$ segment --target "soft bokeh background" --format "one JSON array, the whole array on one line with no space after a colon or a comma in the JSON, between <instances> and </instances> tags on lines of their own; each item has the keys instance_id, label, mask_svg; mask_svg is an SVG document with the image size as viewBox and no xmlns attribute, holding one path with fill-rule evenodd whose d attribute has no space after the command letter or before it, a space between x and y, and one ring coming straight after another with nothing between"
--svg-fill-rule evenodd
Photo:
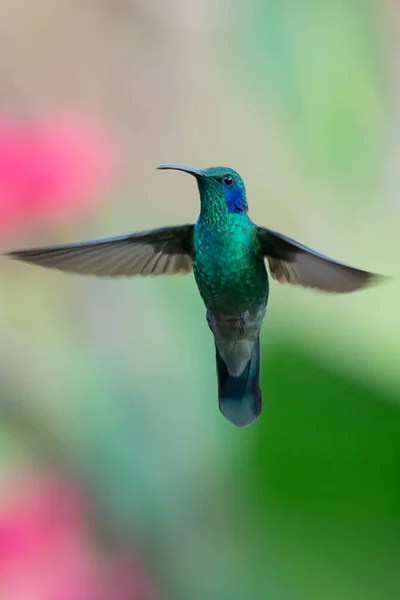
<instances>
[{"instance_id":1,"label":"soft bokeh background","mask_svg":"<svg viewBox=\"0 0 400 600\"><path fill-rule=\"evenodd\" d=\"M0 592L1 600L153 600L243 600L393 600L400 597L400 329L399 308L400 202L400 5L394 0L257 0L214 2L210 0L0 0L0 250L73 241L196 220L199 202L194 180L181 174L154 171L158 163L173 162L199 167L227 163L244 176L253 219L347 263L394 277L393 283L354 295L334 297L273 284L262 336L262 382L265 409L259 421L246 430L236 429L218 413L213 344L192 276L111 281L69 276L2 260L0 267Z\"/></svg>"}]
</instances>

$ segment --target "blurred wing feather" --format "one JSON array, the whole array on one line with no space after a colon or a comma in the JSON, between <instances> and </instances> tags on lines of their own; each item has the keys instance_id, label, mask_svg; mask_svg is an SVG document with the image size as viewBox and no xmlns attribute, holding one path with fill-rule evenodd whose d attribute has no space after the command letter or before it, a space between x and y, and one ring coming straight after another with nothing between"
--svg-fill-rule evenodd
<instances>
[{"instance_id":1,"label":"blurred wing feather","mask_svg":"<svg viewBox=\"0 0 400 600\"><path fill-rule=\"evenodd\" d=\"M333 260L291 239L276 232L260 227L258 231L258 236L261 243L262 252L268 261L272 277L279 282L294 285L313 288L332 293L349 293L360 289L383 280L382 276L369 272L353 268L342 263Z\"/></svg>"},{"instance_id":2,"label":"blurred wing feather","mask_svg":"<svg viewBox=\"0 0 400 600\"><path fill-rule=\"evenodd\" d=\"M140 232L128 235L73 244L13 251L6 254L11 258L45 267L73 273L115 277L119 276L175 274L188 274L192 268L192 251L193 225L183 225Z\"/></svg>"}]
</instances>

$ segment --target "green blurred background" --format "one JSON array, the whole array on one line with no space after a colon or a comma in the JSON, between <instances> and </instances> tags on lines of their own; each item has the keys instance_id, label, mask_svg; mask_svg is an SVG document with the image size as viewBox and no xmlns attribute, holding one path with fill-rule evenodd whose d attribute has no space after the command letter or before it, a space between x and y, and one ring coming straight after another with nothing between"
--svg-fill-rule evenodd
<instances>
[{"instance_id":1,"label":"green blurred background","mask_svg":"<svg viewBox=\"0 0 400 600\"><path fill-rule=\"evenodd\" d=\"M106 531L114 546L138 555L159 597L174 600L281 600L394 600L400 597L400 353L399 284L395 282L354 295L331 296L273 284L262 334L262 385L265 407L259 422L244 430L236 429L218 413L213 343L193 277L109 281L69 276L2 260L0 268L0 497L7 497L9 473L34 473L45 465L62 478L66 472L89 502L98 533ZM119 155L111 182L87 210L52 219L19 222L1 232L1 250L31 245L68 242L195 220L199 209L197 191L191 178L154 171L159 163L181 163L200 168L221 163L237 169L245 179L252 219L348 264L398 278L400 210L399 194L400 4L390 0L235 0L215 3L210 0L35 0L0 0L0 111L10 119L34 119L61 110L94 118L108 134Z\"/></svg>"}]
</instances>

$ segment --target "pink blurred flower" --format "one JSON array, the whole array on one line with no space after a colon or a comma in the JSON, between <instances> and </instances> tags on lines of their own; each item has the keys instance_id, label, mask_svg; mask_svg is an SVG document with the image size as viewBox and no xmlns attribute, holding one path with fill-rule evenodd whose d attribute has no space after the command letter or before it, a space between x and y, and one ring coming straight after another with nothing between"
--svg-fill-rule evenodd
<instances>
[{"instance_id":1,"label":"pink blurred flower","mask_svg":"<svg viewBox=\"0 0 400 600\"><path fill-rule=\"evenodd\" d=\"M14 495L0 512L0 588L2 596L14 600L110 600L154 600L155 596L149 583L136 563L118 555L101 557L90 548L86 528L86 512L78 495L70 486L51 479L35 479L14 490Z\"/></svg>"},{"instance_id":2,"label":"pink blurred flower","mask_svg":"<svg viewBox=\"0 0 400 600\"><path fill-rule=\"evenodd\" d=\"M111 176L115 163L115 156L112 144L106 134L83 118L61 116L35 120L10 121L0 115L0 230L5 230L28 222L57 218L80 211L103 191Z\"/></svg>"}]
</instances>

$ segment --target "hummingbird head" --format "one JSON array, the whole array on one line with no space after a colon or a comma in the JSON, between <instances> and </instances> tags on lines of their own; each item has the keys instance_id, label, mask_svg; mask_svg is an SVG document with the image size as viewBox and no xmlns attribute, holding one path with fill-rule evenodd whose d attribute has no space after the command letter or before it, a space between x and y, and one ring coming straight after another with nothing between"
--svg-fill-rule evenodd
<instances>
[{"instance_id":1,"label":"hummingbird head","mask_svg":"<svg viewBox=\"0 0 400 600\"><path fill-rule=\"evenodd\" d=\"M205 210L211 209L232 213L245 213L248 209L245 187L242 179L236 171L228 167L211 167L200 170L182 166L174 165L160 165L157 169L170 169L179 170L193 175L197 180L202 206Z\"/></svg>"}]
</instances>

